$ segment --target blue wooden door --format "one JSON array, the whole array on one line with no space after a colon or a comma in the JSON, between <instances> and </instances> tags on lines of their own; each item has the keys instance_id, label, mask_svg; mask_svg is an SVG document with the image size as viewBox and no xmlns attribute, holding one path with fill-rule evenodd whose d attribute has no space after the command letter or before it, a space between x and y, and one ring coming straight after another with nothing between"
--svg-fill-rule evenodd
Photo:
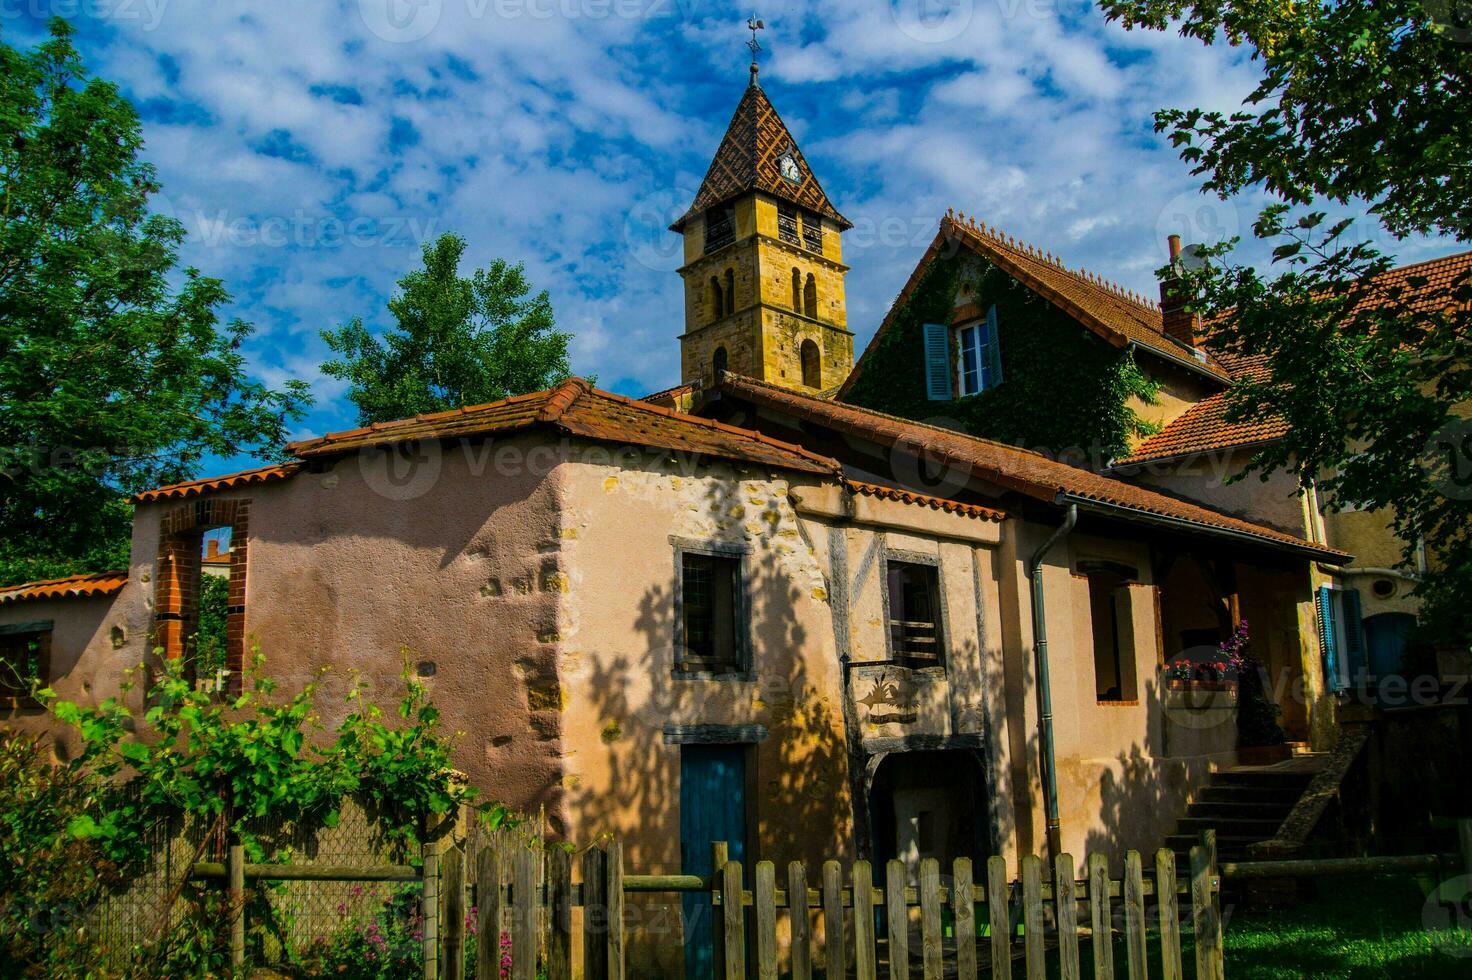
<instances>
[{"instance_id":1,"label":"blue wooden door","mask_svg":"<svg viewBox=\"0 0 1472 980\"><path fill-rule=\"evenodd\" d=\"M730 859L745 862L746 835L745 766L745 747L738 745L683 745L681 750L680 807L682 873L704 875L711 874L711 842L727 841ZM704 980L713 975L713 952L711 944L711 904L706 894L684 893L683 901L686 977Z\"/></svg>"}]
</instances>

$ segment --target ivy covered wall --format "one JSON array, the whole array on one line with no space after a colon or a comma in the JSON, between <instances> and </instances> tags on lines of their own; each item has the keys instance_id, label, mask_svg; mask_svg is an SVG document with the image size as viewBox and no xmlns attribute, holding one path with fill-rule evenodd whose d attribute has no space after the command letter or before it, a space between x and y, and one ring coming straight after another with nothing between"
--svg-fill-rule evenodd
<instances>
[{"instance_id":1,"label":"ivy covered wall","mask_svg":"<svg viewBox=\"0 0 1472 980\"><path fill-rule=\"evenodd\" d=\"M843 399L852 404L1074 459L1097 467L1128 450L1131 439L1156 430L1128 406L1132 395L1152 405L1158 386L1139 369L1130 350L1116 348L995 267L969 254L935 259L903 308L897 311L888 332L867 355L863 370ZM953 309L960 303L976 303L983 311L995 303L1004 383L979 395L933 402L926 397L923 323L951 323ZM954 377L955 337L951 347Z\"/></svg>"}]
</instances>

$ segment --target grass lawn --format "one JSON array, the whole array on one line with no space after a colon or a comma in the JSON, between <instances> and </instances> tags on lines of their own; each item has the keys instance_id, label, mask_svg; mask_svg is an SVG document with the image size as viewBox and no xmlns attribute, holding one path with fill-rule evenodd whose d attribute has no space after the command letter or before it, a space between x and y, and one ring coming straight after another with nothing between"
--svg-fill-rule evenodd
<instances>
[{"instance_id":1,"label":"grass lawn","mask_svg":"<svg viewBox=\"0 0 1472 980\"><path fill-rule=\"evenodd\" d=\"M1426 888L1410 877L1321 879L1316 897L1284 910L1243 910L1229 916L1225 926L1226 974L1232 980L1296 980L1300 978L1392 978L1410 980L1417 978L1472 977L1472 932L1430 932L1423 922Z\"/></svg>"}]
</instances>

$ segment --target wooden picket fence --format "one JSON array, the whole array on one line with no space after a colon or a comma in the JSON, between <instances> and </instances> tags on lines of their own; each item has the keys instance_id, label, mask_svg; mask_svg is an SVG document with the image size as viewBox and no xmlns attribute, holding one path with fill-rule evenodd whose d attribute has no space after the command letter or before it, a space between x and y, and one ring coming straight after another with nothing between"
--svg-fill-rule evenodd
<instances>
[{"instance_id":1,"label":"wooden picket fence","mask_svg":"<svg viewBox=\"0 0 1472 980\"><path fill-rule=\"evenodd\" d=\"M793 980L810 980L816 961L845 966L826 975L896 980L1019 976L1042 980L1054 962L1061 980L1082 980L1081 944L1089 943L1095 980L1113 980L1116 943L1123 942L1129 980L1182 980L1182 894L1194 937L1195 978L1219 980L1224 976L1220 887L1213 836L1209 833L1191 850L1189 875L1178 876L1174 853L1160 849L1149 877L1138 852L1127 853L1122 878L1113 879L1103 855L1092 855L1081 870L1069 854L1060 854L1050 868L1036 856L1023 858L1019 880L1009 880L1005 860L991 857L979 883L970 859L956 859L949 882L943 882L938 861L922 860L916 882L908 881L904 863L890 860L878 885L869 862L853 862L846 883L840 862L824 861L815 883L802 862L790 863L780 888L773 862L757 862L748 889L742 863L728 860L726 844L712 845L713 876L625 874L621 844L588 847L581 855L581 881L573 882L573 858L565 848L522 845L481 848L474 859L478 944L477 978L500 977L500 935L509 932L512 980L533 980L540 970L553 979L573 976L573 909L582 908L582 974L587 980L625 977L624 896L629 893L706 892L712 901L713 975L731 980L777 980L779 972L778 918L786 914L790 940L787 967ZM444 854L440 883L446 903L440 960L443 980L461 980L461 928L469 874L457 849ZM1157 932L1158 973L1147 963L1148 933ZM823 922L821 947L810 926L814 916ZM952 940L945 940L947 910Z\"/></svg>"}]
</instances>

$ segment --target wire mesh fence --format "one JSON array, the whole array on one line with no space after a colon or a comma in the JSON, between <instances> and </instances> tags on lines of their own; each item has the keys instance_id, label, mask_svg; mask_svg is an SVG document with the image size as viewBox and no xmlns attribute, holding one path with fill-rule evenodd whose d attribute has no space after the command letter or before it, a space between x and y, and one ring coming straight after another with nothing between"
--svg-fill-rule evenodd
<instances>
[{"instance_id":1,"label":"wire mesh fence","mask_svg":"<svg viewBox=\"0 0 1472 980\"><path fill-rule=\"evenodd\" d=\"M82 921L109 962L120 964L171 938L187 917L209 902L227 919L238 911L243 917L247 961L262 965L309 962L335 944L372 948L396 935L402 946L415 941L414 931L423 929L424 872L409 865L418 861L422 842L390 839L386 823L371 805L351 797L343 799L335 826L323 826L321 821L259 820L246 825L249 833L262 847L268 865L252 865L242 898L228 896L227 843L221 820L211 824L174 815L161 816L146 837L151 856L146 866L89 912ZM290 879L278 880L270 869L289 869ZM369 880L376 875L400 880Z\"/></svg>"}]
</instances>

